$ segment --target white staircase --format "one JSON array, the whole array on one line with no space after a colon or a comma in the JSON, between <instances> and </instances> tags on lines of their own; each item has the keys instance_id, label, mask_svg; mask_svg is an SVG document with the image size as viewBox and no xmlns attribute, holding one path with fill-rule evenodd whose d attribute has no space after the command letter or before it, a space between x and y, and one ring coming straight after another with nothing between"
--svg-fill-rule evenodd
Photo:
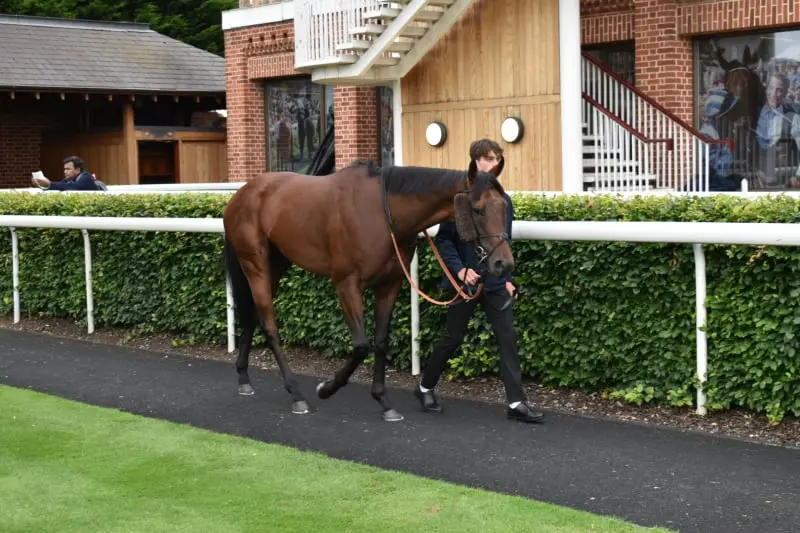
<instances>
[{"instance_id":1,"label":"white staircase","mask_svg":"<svg viewBox=\"0 0 800 533\"><path fill-rule=\"evenodd\" d=\"M295 70L310 71L314 82L332 84L373 84L401 79L453 25L460 15L475 0L295 0Z\"/></svg>"},{"instance_id":2,"label":"white staircase","mask_svg":"<svg viewBox=\"0 0 800 533\"><path fill-rule=\"evenodd\" d=\"M610 69L584 52L582 62L582 78L584 137L583 145L584 163L584 189L597 192L678 190L690 192L704 192L709 190L710 170L709 160L713 150L723 150L730 145L729 141L708 138L657 103L640 90L615 75Z\"/></svg>"},{"instance_id":3,"label":"white staircase","mask_svg":"<svg viewBox=\"0 0 800 533\"><path fill-rule=\"evenodd\" d=\"M582 128L583 187L586 192L611 192L648 191L656 189L656 178L654 174L645 175L638 172L639 163L634 160L624 160L621 151L608 148L600 136L589 133L589 125L584 123ZM603 170L611 167L620 170L612 176L605 176Z\"/></svg>"},{"instance_id":4,"label":"white staircase","mask_svg":"<svg viewBox=\"0 0 800 533\"><path fill-rule=\"evenodd\" d=\"M668 191L672 189L658 185L658 160L666 156L668 143L654 147L641 136L628 130L616 120L601 111L602 106L596 107L584 99L584 115L582 152L583 162L583 189L588 192L641 192Z\"/></svg>"}]
</instances>

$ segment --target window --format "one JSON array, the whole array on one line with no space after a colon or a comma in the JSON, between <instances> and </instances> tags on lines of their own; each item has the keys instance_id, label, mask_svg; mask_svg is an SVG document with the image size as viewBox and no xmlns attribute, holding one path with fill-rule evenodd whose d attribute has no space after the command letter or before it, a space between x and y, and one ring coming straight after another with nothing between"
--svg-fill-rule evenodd
<instances>
[{"instance_id":1,"label":"window","mask_svg":"<svg viewBox=\"0 0 800 533\"><path fill-rule=\"evenodd\" d=\"M394 138L393 105L393 92L392 88L386 87L380 87L378 90L379 139L381 166L390 166L394 164Z\"/></svg>"},{"instance_id":2,"label":"window","mask_svg":"<svg viewBox=\"0 0 800 533\"><path fill-rule=\"evenodd\" d=\"M305 173L316 153L329 128L333 128L333 87L314 84L307 78L300 79L272 80L266 83L266 104L268 171L288 171Z\"/></svg>"},{"instance_id":3,"label":"window","mask_svg":"<svg viewBox=\"0 0 800 533\"><path fill-rule=\"evenodd\" d=\"M694 45L695 73L695 113L697 125L703 133L713 138L730 139L736 143L734 153L727 152L725 158L714 158L713 154L727 151L721 147L712 148L712 173L736 182L746 177L750 190L776 190L800 187L800 71L800 31L784 31L741 35L721 36L696 39Z\"/></svg>"},{"instance_id":4,"label":"window","mask_svg":"<svg viewBox=\"0 0 800 533\"><path fill-rule=\"evenodd\" d=\"M635 46L633 41L627 42L590 46L584 47L583 51L607 66L612 71L630 84L635 84Z\"/></svg>"}]
</instances>

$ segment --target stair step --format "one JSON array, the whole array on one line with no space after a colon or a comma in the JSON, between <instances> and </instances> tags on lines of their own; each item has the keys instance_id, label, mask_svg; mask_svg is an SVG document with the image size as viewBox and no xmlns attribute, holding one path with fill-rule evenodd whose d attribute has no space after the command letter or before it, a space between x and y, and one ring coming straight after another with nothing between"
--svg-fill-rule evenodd
<instances>
[{"instance_id":1,"label":"stair step","mask_svg":"<svg viewBox=\"0 0 800 533\"><path fill-rule=\"evenodd\" d=\"M606 168L618 170L620 171L636 169L639 165L638 161L634 161L602 160L599 161L593 158L586 158L582 160L583 162L583 168L595 168L599 166Z\"/></svg>"},{"instance_id":2,"label":"stair step","mask_svg":"<svg viewBox=\"0 0 800 533\"><path fill-rule=\"evenodd\" d=\"M605 187L601 189L594 187L589 187L586 192L597 194L612 193L635 193L639 192L662 193L667 193L674 192L674 189L670 188L645 187L625 186L618 186L616 187Z\"/></svg>"},{"instance_id":3,"label":"stair step","mask_svg":"<svg viewBox=\"0 0 800 533\"><path fill-rule=\"evenodd\" d=\"M336 50L341 52L360 51L366 51L371 47L374 41L370 40L355 40L343 43L336 46ZM411 50L415 44L414 41L396 41L390 45L388 49L389 52L407 52Z\"/></svg>"},{"instance_id":4,"label":"stair step","mask_svg":"<svg viewBox=\"0 0 800 533\"><path fill-rule=\"evenodd\" d=\"M444 11L432 10L426 9L421 10L415 15L413 20L418 21L422 21L432 23L437 21L444 15Z\"/></svg>"},{"instance_id":5,"label":"stair step","mask_svg":"<svg viewBox=\"0 0 800 533\"><path fill-rule=\"evenodd\" d=\"M388 21L393 20L399 16L402 10L383 6L377 9L364 12L363 17L365 19ZM422 9L414 16L413 20L417 21L432 22L438 21L445 12L436 10Z\"/></svg>"},{"instance_id":6,"label":"stair step","mask_svg":"<svg viewBox=\"0 0 800 533\"><path fill-rule=\"evenodd\" d=\"M597 153L614 154L621 155L623 151L622 148L614 148L600 145L596 149ZM590 155L595 153L595 144L589 145L583 145L583 155L585 156Z\"/></svg>"},{"instance_id":7,"label":"stair step","mask_svg":"<svg viewBox=\"0 0 800 533\"><path fill-rule=\"evenodd\" d=\"M373 64L375 66L393 66L399 63L399 58L387 57L383 56L376 59ZM360 56L355 54L343 54L336 57L342 63L349 63L351 64L357 62Z\"/></svg>"},{"instance_id":8,"label":"stair step","mask_svg":"<svg viewBox=\"0 0 800 533\"><path fill-rule=\"evenodd\" d=\"M428 6L442 7L446 8L452 6L457 0L428 0L427 5ZM405 6L409 3L410 0L396 0L392 1L388 0L382 3L383 5L387 5L391 4Z\"/></svg>"},{"instance_id":9,"label":"stair step","mask_svg":"<svg viewBox=\"0 0 800 533\"><path fill-rule=\"evenodd\" d=\"M386 26L375 24L365 24L365 25L352 28L349 29L349 35L365 35L370 37L375 36L382 34L386 27Z\"/></svg>"},{"instance_id":10,"label":"stair step","mask_svg":"<svg viewBox=\"0 0 800 533\"><path fill-rule=\"evenodd\" d=\"M656 181L657 177L653 174L647 174L649 175L634 173L629 173L625 174L620 174L614 179L608 176L604 178L607 181L612 183L616 181L617 183L634 182L639 182L644 183ZM584 183L595 183L600 179L596 173L586 172L583 175L583 179Z\"/></svg>"},{"instance_id":11,"label":"stair step","mask_svg":"<svg viewBox=\"0 0 800 533\"><path fill-rule=\"evenodd\" d=\"M349 29L349 34L352 36L365 36L374 37L383 33L387 26L375 24L365 24L365 25ZM425 35L428 29L428 28L416 26L407 26L400 33L401 36L410 37L421 37Z\"/></svg>"},{"instance_id":12,"label":"stair step","mask_svg":"<svg viewBox=\"0 0 800 533\"><path fill-rule=\"evenodd\" d=\"M391 20L395 18L400 14L401 10L387 7L380 7L376 10L365 11L362 15L364 19Z\"/></svg>"}]
</instances>

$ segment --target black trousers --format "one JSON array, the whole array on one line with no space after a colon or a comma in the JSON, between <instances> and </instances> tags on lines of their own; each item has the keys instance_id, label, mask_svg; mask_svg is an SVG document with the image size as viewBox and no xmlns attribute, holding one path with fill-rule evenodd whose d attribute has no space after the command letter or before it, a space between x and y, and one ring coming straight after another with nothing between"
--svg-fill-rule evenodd
<instances>
[{"instance_id":1,"label":"black trousers","mask_svg":"<svg viewBox=\"0 0 800 533\"><path fill-rule=\"evenodd\" d=\"M499 350L501 375L509 403L526 400L522 384L520 362L518 352L512 305L501 311L510 296L504 288L490 293L484 293L477 299L466 302L461 300L449 306L445 333L436 345L423 374L421 385L428 389L434 389L449 360L461 345L466 334L469 322L478 304L482 307L493 329Z\"/></svg>"}]
</instances>

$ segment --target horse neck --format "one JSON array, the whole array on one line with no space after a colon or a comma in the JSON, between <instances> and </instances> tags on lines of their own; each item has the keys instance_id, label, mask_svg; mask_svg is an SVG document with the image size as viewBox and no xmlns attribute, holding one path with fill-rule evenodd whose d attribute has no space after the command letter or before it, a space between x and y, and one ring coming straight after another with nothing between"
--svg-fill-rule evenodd
<instances>
[{"instance_id":1,"label":"horse neck","mask_svg":"<svg viewBox=\"0 0 800 533\"><path fill-rule=\"evenodd\" d=\"M390 206L394 232L399 238L415 235L423 230L453 217L454 213L454 195L463 191L464 186L457 186L450 190L444 190L437 194L417 195L390 195L388 200Z\"/></svg>"}]
</instances>

